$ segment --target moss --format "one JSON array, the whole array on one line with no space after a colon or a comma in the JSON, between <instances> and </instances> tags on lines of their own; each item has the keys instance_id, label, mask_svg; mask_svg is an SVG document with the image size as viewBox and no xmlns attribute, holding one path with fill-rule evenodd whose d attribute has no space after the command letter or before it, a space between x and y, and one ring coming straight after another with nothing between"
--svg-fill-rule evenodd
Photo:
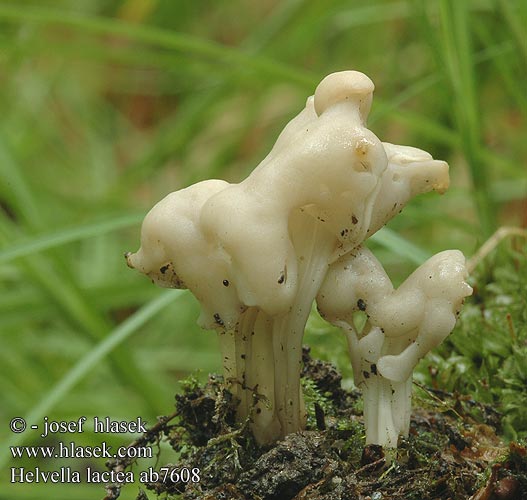
<instances>
[{"instance_id":1,"label":"moss","mask_svg":"<svg viewBox=\"0 0 527 500\"><path fill-rule=\"evenodd\" d=\"M421 398L422 407L413 412L409 438L401 441L397 451L383 452L381 447L364 446L364 428L361 416L356 414L358 392L343 390L340 385L340 375L331 364L311 359L307 350L304 354L304 383L309 418L307 431L289 435L282 441L267 447L257 446L249 430L249 420L241 424L234 423L235 402L226 390L220 377L210 377L206 384L200 385L194 380L185 381L183 393L176 397L177 420L159 427L158 440L169 440L180 463L166 465L172 468L199 468L201 481L197 483L173 483L159 481L145 485L149 495L165 495L169 499L181 498L185 500L351 500L363 497L398 500L466 499L486 485L485 471L507 452L492 426L476 420L462 404L456 409L457 395L443 392L440 398L428 389ZM525 456L512 447L503 469L509 475L497 476L492 484L508 484L498 482L510 476L522 486L525 479ZM323 416L316 416L316 405L322 410ZM145 492L141 492L141 500L145 500ZM148 440L154 439L151 431Z\"/></svg>"},{"instance_id":2,"label":"moss","mask_svg":"<svg viewBox=\"0 0 527 500\"><path fill-rule=\"evenodd\" d=\"M501 431L508 440L516 440L527 437L527 396L525 389L527 381L527 287L527 244L515 248L506 248L473 274L474 295L467 300L455 331L435 353L422 362L420 367L421 377L428 385L442 388L460 394L459 401L477 418L495 419L492 408L499 410ZM487 415L482 415L481 411L488 411Z\"/></svg>"},{"instance_id":3,"label":"moss","mask_svg":"<svg viewBox=\"0 0 527 500\"><path fill-rule=\"evenodd\" d=\"M527 281L527 250L508 251L508 258L476 274L477 292L466 308L457 331L444 347L421 365L421 382L417 382L409 438L400 441L398 449L387 452L373 445L365 446L360 394L355 390L344 390L341 385L341 375L333 365L311 358L308 348L303 353L302 381L308 418L306 431L292 434L274 445L261 447L256 444L249 429L251 415L242 423L235 423L236 401L226 389L221 378L212 375L203 386L193 377L184 381L182 394L176 396L176 420L163 420L137 443L168 440L180 462L169 467L194 467L200 470L201 482L184 484L157 483L144 485L150 493L188 500L340 500L363 498L401 500L438 500L442 499L513 500L527 498L527 454L524 441L504 443L503 438L511 439L527 434L525 390L527 358L527 297L524 293ZM128 462L108 466L130 467ZM147 493L141 492L141 500L145 500Z\"/></svg>"}]
</instances>

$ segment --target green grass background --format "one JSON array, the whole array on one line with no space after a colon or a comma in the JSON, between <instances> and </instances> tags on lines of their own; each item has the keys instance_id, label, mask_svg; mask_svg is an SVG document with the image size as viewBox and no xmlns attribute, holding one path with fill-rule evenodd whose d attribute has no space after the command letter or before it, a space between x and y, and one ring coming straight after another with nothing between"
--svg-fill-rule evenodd
<instances>
[{"instance_id":1,"label":"green grass background","mask_svg":"<svg viewBox=\"0 0 527 500\"><path fill-rule=\"evenodd\" d=\"M7 426L12 416L25 416L29 424L41 422L44 415L60 420L76 420L82 415L131 420L140 415L152 423L157 415L171 413L179 379L200 368L202 377L221 368L215 334L201 331L195 324L199 306L188 292L162 291L125 266L123 252L138 248L140 221L150 207L169 192L206 178L219 177L235 183L248 174L267 153L281 129L301 108L322 77L335 70L356 69L367 73L377 85L369 126L384 141L418 146L451 163L451 188L443 197L432 193L416 199L370 243L397 283L428 255L447 248L461 248L469 257L499 225L527 225L527 3L521 0L346 1L342 0L108 0L0 1L0 463L1 499L103 498L101 485L7 484L9 467L23 464L10 459L8 444L43 444L35 432L12 435ZM313 316L307 337L317 355L339 362L347 374L343 339ZM102 466L102 460L40 463L41 468ZM61 438L92 445L101 438L86 433ZM131 435L109 437L111 444L128 444ZM120 498L135 498L138 489L129 486Z\"/></svg>"}]
</instances>

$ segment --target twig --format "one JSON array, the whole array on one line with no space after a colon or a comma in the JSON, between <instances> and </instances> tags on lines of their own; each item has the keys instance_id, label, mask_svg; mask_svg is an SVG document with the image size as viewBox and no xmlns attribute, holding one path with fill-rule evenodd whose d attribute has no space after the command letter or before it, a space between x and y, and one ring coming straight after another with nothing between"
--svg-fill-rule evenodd
<instances>
[{"instance_id":1,"label":"twig","mask_svg":"<svg viewBox=\"0 0 527 500\"><path fill-rule=\"evenodd\" d=\"M440 392L444 394L444 391L433 391L427 388L418 382L414 380L413 384L420 388L424 392L435 401L448 410L453 412L461 421L463 418L455 409L455 408L448 404L436 395L434 392Z\"/></svg>"},{"instance_id":2,"label":"twig","mask_svg":"<svg viewBox=\"0 0 527 500\"><path fill-rule=\"evenodd\" d=\"M358 475L362 473L363 472L371 470L375 470L378 466L387 464L386 463L386 459L384 456L379 459L375 461L365 465L356 471L355 474Z\"/></svg>"},{"instance_id":3,"label":"twig","mask_svg":"<svg viewBox=\"0 0 527 500\"><path fill-rule=\"evenodd\" d=\"M177 411L171 414L171 415L159 417L157 423L150 428L142 435L127 446L127 449L142 447L159 439L159 433L166 428L167 423L174 419L177 415ZM116 472L121 472L138 458L120 458L120 459L108 462L107 465L110 470ZM120 497L121 483L105 485L106 495L102 500L115 500Z\"/></svg>"},{"instance_id":4,"label":"twig","mask_svg":"<svg viewBox=\"0 0 527 500\"><path fill-rule=\"evenodd\" d=\"M466 266L469 273L472 273L479 263L505 238L513 236L518 236L527 238L527 230L517 227L501 227L491 236L467 262Z\"/></svg>"}]
</instances>

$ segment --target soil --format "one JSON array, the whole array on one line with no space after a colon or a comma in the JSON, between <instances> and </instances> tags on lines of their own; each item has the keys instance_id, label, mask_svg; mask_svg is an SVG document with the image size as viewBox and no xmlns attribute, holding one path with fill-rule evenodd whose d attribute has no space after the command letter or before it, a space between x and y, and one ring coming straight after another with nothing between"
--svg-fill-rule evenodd
<instances>
[{"instance_id":1,"label":"soil","mask_svg":"<svg viewBox=\"0 0 527 500\"><path fill-rule=\"evenodd\" d=\"M254 442L247 423L235 424L235 402L219 377L212 375L203 387L194 381L186 381L182 394L176 395L176 411L170 416L161 418L157 425L130 446L140 446L168 439L179 462L166 466L179 470L184 467L199 469L199 482L157 482L146 484L147 491L141 491L137 500L159 497L189 500L375 500L518 500L527 499L527 449L516 443L505 445L499 438L500 415L491 408L466 398L436 390L420 387L420 396L413 413L409 438L402 440L397 450L385 450L375 445L364 446L364 428L362 422L360 392L342 390L340 374L331 364L311 359L307 348L304 352L303 380L308 414L308 430L290 435L271 447L260 447ZM108 485L105 500L118 499L122 485ZM131 462L113 461L107 464L111 470L124 470L131 466Z\"/></svg>"}]
</instances>

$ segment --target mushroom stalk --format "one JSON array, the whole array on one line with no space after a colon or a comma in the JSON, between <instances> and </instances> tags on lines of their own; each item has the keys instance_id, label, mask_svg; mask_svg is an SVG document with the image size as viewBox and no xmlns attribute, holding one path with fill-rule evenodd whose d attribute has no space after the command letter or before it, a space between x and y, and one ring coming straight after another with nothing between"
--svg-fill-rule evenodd
<instances>
[{"instance_id":1,"label":"mushroom stalk","mask_svg":"<svg viewBox=\"0 0 527 500\"><path fill-rule=\"evenodd\" d=\"M274 318L255 307L250 307L242 315L233 332L220 332L219 337L224 353L224 372L226 380L230 381L233 394L240 400L237 413L239 421L252 415L252 431L259 443L271 442L304 428L306 419L300 381L303 334L312 304L326 275L330 257L337 243L336 238L324 228L322 223L298 210L291 218L291 238L299 262L298 271L298 291L288 312Z\"/></svg>"},{"instance_id":2,"label":"mushroom stalk","mask_svg":"<svg viewBox=\"0 0 527 500\"><path fill-rule=\"evenodd\" d=\"M357 333L354 327L344 321L336 321L335 324L341 328L346 336L350 356L354 373L354 379L363 392L364 419L366 434L366 443L379 444L392 448L397 446L399 436L408 436L411 410L411 397L412 381L411 377L401 383L385 378L380 374L376 364L382 353L385 336L382 330L377 327L373 328L359 340Z\"/></svg>"},{"instance_id":3,"label":"mushroom stalk","mask_svg":"<svg viewBox=\"0 0 527 500\"><path fill-rule=\"evenodd\" d=\"M291 309L288 313L276 319L273 330L273 350L275 354L276 366L276 373L275 392L277 407L281 422L283 436L305 427L305 414L300 382L300 377L302 358L302 341L305 327L313 303L327 272L330 257L337 243L335 237L324 228L322 223L300 212L291 217L296 220L291 224L293 244L297 253L298 267L298 291L293 302Z\"/></svg>"}]
</instances>

